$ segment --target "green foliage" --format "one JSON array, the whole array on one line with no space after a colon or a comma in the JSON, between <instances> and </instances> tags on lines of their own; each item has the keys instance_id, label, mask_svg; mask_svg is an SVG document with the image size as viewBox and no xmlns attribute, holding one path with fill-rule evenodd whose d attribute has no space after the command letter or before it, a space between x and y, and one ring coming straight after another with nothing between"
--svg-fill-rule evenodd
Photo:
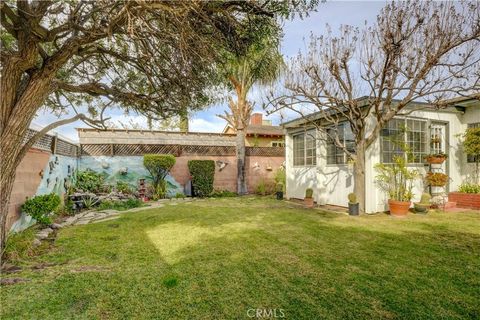
<instances>
[{"instance_id":1,"label":"green foliage","mask_svg":"<svg viewBox=\"0 0 480 320\"><path fill-rule=\"evenodd\" d=\"M311 188L307 188L305 192L305 198L312 198L313 196L313 189Z\"/></svg>"},{"instance_id":2,"label":"green foliage","mask_svg":"<svg viewBox=\"0 0 480 320\"><path fill-rule=\"evenodd\" d=\"M204 197L208 196L212 193L213 189L214 176L215 172L215 164L213 160L189 160L188 163L189 172L192 177L192 182L196 196L200 197Z\"/></svg>"},{"instance_id":3,"label":"green foliage","mask_svg":"<svg viewBox=\"0 0 480 320\"><path fill-rule=\"evenodd\" d=\"M49 194L36 196L27 200L22 206L22 211L34 218L38 223L47 225L51 223L51 215L59 206L61 201L59 196L54 193Z\"/></svg>"},{"instance_id":4,"label":"green foliage","mask_svg":"<svg viewBox=\"0 0 480 320\"><path fill-rule=\"evenodd\" d=\"M102 211L100 210L114 209L112 210L122 211L127 210L132 208L141 207L144 205L142 201L140 199L132 198L124 201L104 201L98 206L97 210Z\"/></svg>"},{"instance_id":5,"label":"green foliage","mask_svg":"<svg viewBox=\"0 0 480 320\"><path fill-rule=\"evenodd\" d=\"M154 190L155 195L159 198L164 198L166 194L167 188L167 184L165 180L166 176L174 165L176 161L175 156L168 154L145 154L143 164L152 177Z\"/></svg>"},{"instance_id":6,"label":"green foliage","mask_svg":"<svg viewBox=\"0 0 480 320\"><path fill-rule=\"evenodd\" d=\"M177 192L174 197L177 199L181 198L182 199L186 198L185 197L185 194L180 192Z\"/></svg>"},{"instance_id":7,"label":"green foliage","mask_svg":"<svg viewBox=\"0 0 480 320\"><path fill-rule=\"evenodd\" d=\"M459 188L459 192L468 193L479 193L480 195L480 184L467 183L463 183Z\"/></svg>"},{"instance_id":8,"label":"green foliage","mask_svg":"<svg viewBox=\"0 0 480 320\"><path fill-rule=\"evenodd\" d=\"M82 201L85 209L90 209L99 203L98 197L88 196L82 199Z\"/></svg>"},{"instance_id":9,"label":"green foliage","mask_svg":"<svg viewBox=\"0 0 480 320\"><path fill-rule=\"evenodd\" d=\"M78 171L76 177L76 182L75 186L77 190L78 189L94 193L98 193L101 190L105 180L105 174L96 172L90 169L83 171Z\"/></svg>"},{"instance_id":10,"label":"green foliage","mask_svg":"<svg viewBox=\"0 0 480 320\"><path fill-rule=\"evenodd\" d=\"M132 194L133 192L129 184L123 181L117 181L116 184L116 190L124 194Z\"/></svg>"},{"instance_id":11,"label":"green foliage","mask_svg":"<svg viewBox=\"0 0 480 320\"><path fill-rule=\"evenodd\" d=\"M215 190L209 195L212 197L235 197L239 195L235 192L233 192L226 190Z\"/></svg>"},{"instance_id":12,"label":"green foliage","mask_svg":"<svg viewBox=\"0 0 480 320\"><path fill-rule=\"evenodd\" d=\"M256 189L256 193L260 195L266 195L267 191L266 189L267 189L266 185L264 180L261 180L257 186Z\"/></svg>"},{"instance_id":13,"label":"green foliage","mask_svg":"<svg viewBox=\"0 0 480 320\"><path fill-rule=\"evenodd\" d=\"M425 179L427 183L431 186L445 186L447 183L449 178L446 174L438 172L428 172Z\"/></svg>"},{"instance_id":14,"label":"green foliage","mask_svg":"<svg viewBox=\"0 0 480 320\"><path fill-rule=\"evenodd\" d=\"M287 191L286 190L286 171L284 167L281 167L276 170L274 179L275 183L282 183L283 185L283 192Z\"/></svg>"},{"instance_id":15,"label":"green foliage","mask_svg":"<svg viewBox=\"0 0 480 320\"><path fill-rule=\"evenodd\" d=\"M375 168L378 173L375 179L376 183L382 190L388 194L390 199L400 201L411 201L413 194L413 183L419 176L419 172L416 170L411 170L407 168L405 157L394 157L394 164L386 164L380 163L375 165Z\"/></svg>"},{"instance_id":16,"label":"green foliage","mask_svg":"<svg viewBox=\"0 0 480 320\"><path fill-rule=\"evenodd\" d=\"M34 255L35 254L35 250L32 244L38 231L38 226L32 226L24 230L16 233L10 234L8 236L3 257L10 262L20 262L25 259Z\"/></svg>"},{"instance_id":17,"label":"green foliage","mask_svg":"<svg viewBox=\"0 0 480 320\"><path fill-rule=\"evenodd\" d=\"M354 193L349 193L348 196L349 203L355 204L358 203L356 194Z\"/></svg>"},{"instance_id":18,"label":"green foliage","mask_svg":"<svg viewBox=\"0 0 480 320\"><path fill-rule=\"evenodd\" d=\"M468 128L464 134L463 137L464 138L463 145L466 154L480 158L480 128Z\"/></svg>"},{"instance_id":19,"label":"green foliage","mask_svg":"<svg viewBox=\"0 0 480 320\"><path fill-rule=\"evenodd\" d=\"M284 184L281 182L277 182L276 185L276 192L283 192L284 190Z\"/></svg>"},{"instance_id":20,"label":"green foliage","mask_svg":"<svg viewBox=\"0 0 480 320\"><path fill-rule=\"evenodd\" d=\"M431 199L431 195L427 193L423 193L421 197L420 204L430 204Z\"/></svg>"}]
</instances>

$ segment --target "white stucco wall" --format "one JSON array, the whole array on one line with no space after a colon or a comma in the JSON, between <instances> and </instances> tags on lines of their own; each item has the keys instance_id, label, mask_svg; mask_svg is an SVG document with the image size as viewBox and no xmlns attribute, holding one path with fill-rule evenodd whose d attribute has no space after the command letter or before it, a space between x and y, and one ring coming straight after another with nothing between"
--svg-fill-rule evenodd
<instances>
[{"instance_id":1,"label":"white stucco wall","mask_svg":"<svg viewBox=\"0 0 480 320\"><path fill-rule=\"evenodd\" d=\"M292 134L296 133L299 129L288 129L286 139L287 185L286 189L287 197L303 199L306 188L313 187L317 203L344 206L348 205L347 194L353 191L353 175L352 168L347 165L327 165L325 144L322 140L317 140L317 165L313 167L293 166L293 147ZM449 191L457 190L459 185L469 176L473 174L473 165L467 165L465 153L462 148L459 135L465 131L468 123L480 122L480 105L469 107L465 113L459 112L431 111L417 111L408 115L409 117L429 119L429 124L435 122L447 124L447 139L446 150L449 155L446 165L446 172L450 177ZM378 140L367 150L366 159L366 212L371 213L387 210L387 196L377 188L374 182L376 173L373 166L380 162L380 141ZM422 193L427 190L422 181L418 180L414 189L415 196L413 201L418 201ZM429 168L421 164L410 166L418 170L424 175ZM374 119L371 119L367 131L372 128Z\"/></svg>"}]
</instances>

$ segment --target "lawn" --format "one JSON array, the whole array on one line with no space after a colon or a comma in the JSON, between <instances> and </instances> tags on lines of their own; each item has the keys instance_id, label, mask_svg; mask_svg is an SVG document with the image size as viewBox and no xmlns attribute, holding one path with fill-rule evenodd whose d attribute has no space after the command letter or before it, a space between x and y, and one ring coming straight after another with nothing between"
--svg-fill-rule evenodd
<instances>
[{"instance_id":1,"label":"lawn","mask_svg":"<svg viewBox=\"0 0 480 320\"><path fill-rule=\"evenodd\" d=\"M60 231L54 244L39 255L22 260L23 271L8 276L27 278L28 282L5 286L1 290L2 319L242 319L252 315L251 309L276 310L278 317L283 316L288 319L480 319L480 213L432 213L426 216L411 215L403 220L384 215L353 217L302 208L295 204L264 198L246 197L203 200L125 214L118 220L66 228ZM31 268L42 264L47 267L35 269Z\"/></svg>"}]
</instances>

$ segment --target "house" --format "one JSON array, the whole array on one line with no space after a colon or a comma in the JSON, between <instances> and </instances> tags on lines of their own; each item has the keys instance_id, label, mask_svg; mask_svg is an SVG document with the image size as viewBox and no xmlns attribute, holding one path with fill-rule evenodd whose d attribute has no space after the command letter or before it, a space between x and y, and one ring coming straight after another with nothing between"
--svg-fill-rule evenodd
<instances>
[{"instance_id":1,"label":"house","mask_svg":"<svg viewBox=\"0 0 480 320\"><path fill-rule=\"evenodd\" d=\"M265 147L285 147L283 127L279 126L273 126L271 120L263 119L263 113L253 113L251 117L250 123L246 130L246 146ZM235 134L235 129L228 124L223 131L224 134Z\"/></svg>"},{"instance_id":2,"label":"house","mask_svg":"<svg viewBox=\"0 0 480 320\"><path fill-rule=\"evenodd\" d=\"M443 171L451 177L446 192L457 190L460 184L473 176L474 170L473 159L464 153L459 136L469 127L480 126L480 96L476 95L445 101L446 108L436 109L424 103L415 103L415 112L410 105L411 112L404 116L397 116L388 123L377 140L366 151L366 197L365 210L368 214L387 210L387 196L374 184L375 174L374 165L378 163L391 163L394 155L398 154L398 150L386 137L406 127L403 141L411 147L414 157L408 166L418 169L424 175L429 168L424 163L424 156L430 153L444 152L449 156L443 165ZM311 121L321 121L321 113L311 115L308 122L301 118L282 124L286 130L286 166L287 170L286 197L303 199L306 188L313 188L315 202L322 205L326 204L344 206L348 204L347 195L353 191L353 171L344 152L328 139L316 139L322 134L312 127ZM340 124L343 128L343 140L347 148L354 148L354 142L349 125L345 122ZM415 184L413 201L418 201L425 189L420 178Z\"/></svg>"}]
</instances>

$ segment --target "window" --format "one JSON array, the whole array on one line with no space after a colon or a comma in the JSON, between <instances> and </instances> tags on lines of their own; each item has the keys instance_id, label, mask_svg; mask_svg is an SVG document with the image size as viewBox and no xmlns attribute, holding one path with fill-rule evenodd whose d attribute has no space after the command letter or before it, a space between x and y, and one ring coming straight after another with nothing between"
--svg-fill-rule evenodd
<instances>
[{"instance_id":1,"label":"window","mask_svg":"<svg viewBox=\"0 0 480 320\"><path fill-rule=\"evenodd\" d=\"M407 119L397 119L397 118L389 121L385 127L381 131L381 159L383 163L392 163L395 156L406 156L405 149L409 151L409 156L408 163L423 163L427 150L427 123L425 120Z\"/></svg>"},{"instance_id":2,"label":"window","mask_svg":"<svg viewBox=\"0 0 480 320\"><path fill-rule=\"evenodd\" d=\"M316 154L315 131L309 131L304 133L293 135L293 162L294 166L312 165L316 165Z\"/></svg>"},{"instance_id":3,"label":"window","mask_svg":"<svg viewBox=\"0 0 480 320\"><path fill-rule=\"evenodd\" d=\"M335 128L327 128L327 141L326 145L327 153L327 164L343 164L347 163L348 159L347 155L342 148L338 147L334 140L335 136L338 135L339 140L343 143L347 150L352 153L355 153L355 139L350 126L346 121Z\"/></svg>"},{"instance_id":4,"label":"window","mask_svg":"<svg viewBox=\"0 0 480 320\"><path fill-rule=\"evenodd\" d=\"M476 157L472 155L467 155L467 162L470 163L476 163ZM468 124L468 129L473 128L480 128L480 122L478 123L474 123Z\"/></svg>"},{"instance_id":5,"label":"window","mask_svg":"<svg viewBox=\"0 0 480 320\"><path fill-rule=\"evenodd\" d=\"M271 143L271 147L285 147L285 142L283 141L272 141Z\"/></svg>"}]
</instances>

